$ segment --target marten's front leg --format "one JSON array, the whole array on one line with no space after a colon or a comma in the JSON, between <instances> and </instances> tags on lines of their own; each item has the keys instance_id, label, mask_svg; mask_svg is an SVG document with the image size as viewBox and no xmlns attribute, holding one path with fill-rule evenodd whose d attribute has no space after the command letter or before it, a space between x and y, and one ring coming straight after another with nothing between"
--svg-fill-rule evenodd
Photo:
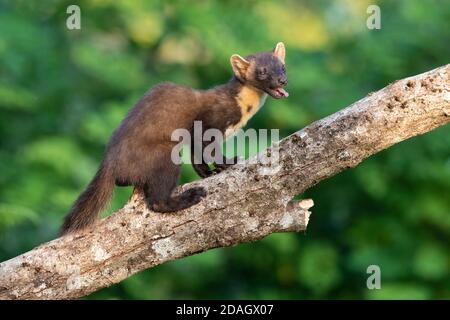
<instances>
[{"instance_id":1,"label":"marten's front leg","mask_svg":"<svg viewBox=\"0 0 450 320\"><path fill-rule=\"evenodd\" d=\"M201 137L196 137L192 128L191 135L193 138L191 144L191 162L194 169L200 177L205 178L223 171L229 167L237 163L240 157L234 157L230 160L222 154L221 147L223 140L216 141L216 137L212 136L210 141L203 141ZM205 117L201 117L203 122L203 129L205 132L209 129L219 130L223 133L225 131L224 124L228 122L235 123L239 121L241 115L234 112L229 111L221 116L210 113ZM211 169L206 161L205 161L203 152L211 143L213 147L211 157L215 159L221 159L220 163L213 162L214 169ZM196 149L201 151L199 155L194 154Z\"/></svg>"},{"instance_id":2,"label":"marten's front leg","mask_svg":"<svg viewBox=\"0 0 450 320\"><path fill-rule=\"evenodd\" d=\"M211 142L203 142L202 145L203 145L202 152L199 160L196 156L194 151L195 147L194 148L195 141L191 145L191 162L194 169L200 177L205 178L210 176L221 172L225 170L229 167L237 163L239 159L238 155L232 158L228 158L221 153L220 149L220 145L215 145L213 157L222 159L220 163L213 162L214 168L215 169L211 169L205 161L203 157L203 150ZM215 152L218 152L217 156L216 157Z\"/></svg>"},{"instance_id":3,"label":"marten's front leg","mask_svg":"<svg viewBox=\"0 0 450 320\"><path fill-rule=\"evenodd\" d=\"M203 178L206 178L214 174L214 171L210 169L209 165L204 161L203 156L203 149L199 149L202 151L200 155L200 160L195 153L195 142L194 140L191 144L191 162L194 169L199 176ZM205 145L205 143L202 144Z\"/></svg>"},{"instance_id":4,"label":"marten's front leg","mask_svg":"<svg viewBox=\"0 0 450 320\"><path fill-rule=\"evenodd\" d=\"M192 143L191 150L191 162L194 169L200 177L205 178L210 176L221 172L225 170L229 167L237 163L240 157L237 156L232 158L228 158L223 155L218 147L215 148L215 151L218 152L218 158L222 159L221 163L213 163L215 169L211 169L208 164L204 160L202 155L200 160L195 156L194 147L194 143ZM203 149L209 143L203 142ZM214 154L213 157L216 157Z\"/></svg>"}]
</instances>

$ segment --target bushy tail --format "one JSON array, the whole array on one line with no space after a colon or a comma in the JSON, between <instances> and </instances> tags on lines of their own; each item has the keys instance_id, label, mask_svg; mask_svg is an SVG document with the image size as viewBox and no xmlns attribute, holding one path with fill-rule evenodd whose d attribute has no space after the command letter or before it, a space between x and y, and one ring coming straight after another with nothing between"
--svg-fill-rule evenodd
<instances>
[{"instance_id":1,"label":"bushy tail","mask_svg":"<svg viewBox=\"0 0 450 320\"><path fill-rule=\"evenodd\" d=\"M73 205L69 213L65 218L64 222L61 228L60 235L75 231L80 230L94 223L101 211L104 209L111 199L115 183L114 179L110 172L111 171L102 165L84 192L81 194Z\"/></svg>"}]
</instances>

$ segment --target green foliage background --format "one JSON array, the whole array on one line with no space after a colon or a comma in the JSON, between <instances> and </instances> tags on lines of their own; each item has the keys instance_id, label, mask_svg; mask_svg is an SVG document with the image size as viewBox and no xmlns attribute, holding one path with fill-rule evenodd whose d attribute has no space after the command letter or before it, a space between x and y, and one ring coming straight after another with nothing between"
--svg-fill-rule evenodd
<instances>
[{"instance_id":1,"label":"green foliage background","mask_svg":"<svg viewBox=\"0 0 450 320\"><path fill-rule=\"evenodd\" d=\"M397 79L423 72L448 63L450 55L450 3L444 0L374 1L149 1L100 0L84 1L10 1L0 0L0 261L11 258L55 237L61 221L71 204L94 174L109 136L128 110L149 87L165 79L203 89L228 80L231 75L228 57L234 53L247 54L272 48L279 40L286 43L290 98L278 101L270 100L247 126L255 128L280 128L284 136L351 103ZM119 284L91 295L88 299L225 298L347 298L380 299L389 298L450 299L450 127L446 126L377 154L357 167L319 184L302 196L314 198L316 203L307 233L272 235L257 243L216 250L162 265L134 276ZM82 30L69 31L66 27L66 8L75 2L81 7ZM367 6L375 2L381 7L382 30L366 29ZM382 290L368 290L366 268L372 264L380 265L382 273ZM122 206L129 196L130 189L118 188L110 212ZM184 166L182 182L199 179L190 167Z\"/></svg>"}]
</instances>

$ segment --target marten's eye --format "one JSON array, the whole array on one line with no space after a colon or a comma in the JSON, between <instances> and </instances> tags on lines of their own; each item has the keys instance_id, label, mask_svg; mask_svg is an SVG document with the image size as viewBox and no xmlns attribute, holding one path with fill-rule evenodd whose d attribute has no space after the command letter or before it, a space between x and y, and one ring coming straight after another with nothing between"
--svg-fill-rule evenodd
<instances>
[{"instance_id":1,"label":"marten's eye","mask_svg":"<svg viewBox=\"0 0 450 320\"><path fill-rule=\"evenodd\" d=\"M285 67L286 66L282 65L282 72L285 73L286 71Z\"/></svg>"},{"instance_id":2,"label":"marten's eye","mask_svg":"<svg viewBox=\"0 0 450 320\"><path fill-rule=\"evenodd\" d=\"M258 77L260 78L264 78L266 77L268 72L266 67L263 67L259 69L258 72Z\"/></svg>"}]
</instances>

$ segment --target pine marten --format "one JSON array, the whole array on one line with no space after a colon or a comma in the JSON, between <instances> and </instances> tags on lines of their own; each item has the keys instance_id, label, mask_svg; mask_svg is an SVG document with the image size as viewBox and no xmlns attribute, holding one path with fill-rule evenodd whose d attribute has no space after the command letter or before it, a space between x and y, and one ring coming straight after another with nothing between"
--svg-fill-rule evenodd
<instances>
[{"instance_id":1,"label":"pine marten","mask_svg":"<svg viewBox=\"0 0 450 320\"><path fill-rule=\"evenodd\" d=\"M176 196L172 195L180 174L180 165L174 164L171 158L171 152L177 142L171 141L171 135L174 130L181 128L192 130L194 121L202 121L203 130L213 128L218 129L226 136L245 125L264 103L268 94L275 99L287 97L288 93L283 89L287 82L285 66L285 46L280 41L273 51L257 53L244 58L237 54L231 56L230 61L234 75L228 83L206 90L198 90L168 82L159 84L150 89L130 111L112 135L97 173L85 190L74 203L61 228L61 234L80 230L92 224L110 200L115 186L131 186L143 190L148 208L157 212L171 212L181 210L197 204L206 194L205 189L198 187L189 189ZM234 163L225 158L222 164L215 164L213 170L203 160L191 162L200 177L204 178L223 170ZM199 142L204 148L205 142L192 141L190 157L194 157L193 147Z\"/></svg>"}]
</instances>

